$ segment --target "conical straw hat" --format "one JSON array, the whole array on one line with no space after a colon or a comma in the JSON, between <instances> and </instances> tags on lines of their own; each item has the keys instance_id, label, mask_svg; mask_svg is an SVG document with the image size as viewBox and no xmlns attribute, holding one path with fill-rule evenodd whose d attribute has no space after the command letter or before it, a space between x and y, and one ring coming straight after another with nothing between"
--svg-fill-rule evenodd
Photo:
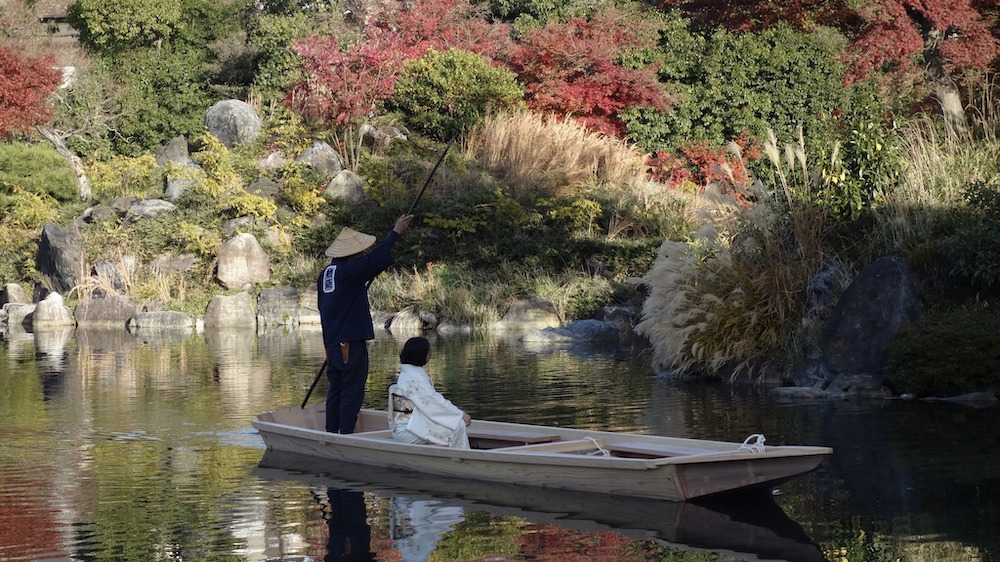
<instances>
[{"instance_id":1,"label":"conical straw hat","mask_svg":"<svg viewBox=\"0 0 1000 562\"><path fill-rule=\"evenodd\" d=\"M326 251L325 255L332 258L340 258L349 256L363 252L375 243L376 237L371 235L358 232L348 227L344 227L333 242Z\"/></svg>"}]
</instances>

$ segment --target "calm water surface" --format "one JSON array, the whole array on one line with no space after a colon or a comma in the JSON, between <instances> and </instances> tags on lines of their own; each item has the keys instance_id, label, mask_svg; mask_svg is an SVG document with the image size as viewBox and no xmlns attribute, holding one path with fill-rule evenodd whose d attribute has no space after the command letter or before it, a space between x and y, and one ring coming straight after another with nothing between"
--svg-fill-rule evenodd
<instances>
[{"instance_id":1,"label":"calm water surface","mask_svg":"<svg viewBox=\"0 0 1000 562\"><path fill-rule=\"evenodd\" d=\"M765 433L768 444L814 444L834 447L834 456L815 472L782 486L771 501L684 505L439 481L348 466L317 466L308 460L267 453L249 421L260 412L300 404L324 357L319 332L209 333L178 337L135 337L122 331L5 332L0 340L0 561L61 560L176 560L585 561L825 560L876 561L911 560L1000 561L1000 408L935 403L773 400L762 389L736 389L714 384L674 384L652 376L643 348L596 350L536 350L499 338L435 341L429 369L443 392L477 418L737 441L753 433ZM402 344L388 337L371 343L372 368L366 405L380 408ZM326 385L322 383L311 400L321 401Z\"/></svg>"}]
</instances>

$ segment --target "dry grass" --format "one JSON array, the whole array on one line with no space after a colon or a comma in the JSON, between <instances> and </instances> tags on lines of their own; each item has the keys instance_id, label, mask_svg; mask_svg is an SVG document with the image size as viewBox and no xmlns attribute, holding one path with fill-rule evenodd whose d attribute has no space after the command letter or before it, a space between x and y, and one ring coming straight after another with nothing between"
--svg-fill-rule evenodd
<instances>
[{"instance_id":1,"label":"dry grass","mask_svg":"<svg viewBox=\"0 0 1000 562\"><path fill-rule=\"evenodd\" d=\"M974 181L993 183L1000 171L1000 105L995 98L996 84L992 82L973 94L974 100L967 111L972 133L964 137L950 137L943 132L941 117L926 117L908 122L901 129L904 151L904 173L896 189L887 194L887 204L878 210L877 216L881 238L878 249L884 252L896 252L908 250L938 236L941 224L948 219L951 212L964 206L963 190L965 186Z\"/></svg>"},{"instance_id":2,"label":"dry grass","mask_svg":"<svg viewBox=\"0 0 1000 562\"><path fill-rule=\"evenodd\" d=\"M808 196L813 184L804 155L796 146L786 147L784 160L773 140L766 152L774 155L772 159L779 185L770 190L759 184L745 186L733 191L751 193L757 203L748 205L717 189L707 189L691 207L698 210L697 227L689 242L666 241L660 249L652 270L642 279L650 290L636 331L650 340L658 367L679 374L714 375L728 371L732 378L766 364L768 360L789 358L799 343L806 288L812 276L818 272L823 260L822 241L826 227L825 215L811 203Z\"/></svg>"},{"instance_id":3,"label":"dry grass","mask_svg":"<svg viewBox=\"0 0 1000 562\"><path fill-rule=\"evenodd\" d=\"M636 148L623 141L593 134L575 122L525 111L491 116L468 136L464 149L469 157L481 161L495 171L511 188L514 196L542 188L558 195L585 184L642 185L648 181L648 175L644 155Z\"/></svg>"}]
</instances>

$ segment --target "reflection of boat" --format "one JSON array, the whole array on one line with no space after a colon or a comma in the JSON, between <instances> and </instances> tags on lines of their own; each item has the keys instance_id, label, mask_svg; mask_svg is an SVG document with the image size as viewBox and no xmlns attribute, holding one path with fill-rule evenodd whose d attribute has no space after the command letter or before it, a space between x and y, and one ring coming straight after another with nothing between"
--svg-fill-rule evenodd
<instances>
[{"instance_id":1,"label":"reflection of boat","mask_svg":"<svg viewBox=\"0 0 1000 562\"><path fill-rule=\"evenodd\" d=\"M666 546L688 550L709 550L747 560L792 560L805 562L826 560L819 548L769 497L757 497L750 501L676 502L549 489L457 479L347 463L331 463L317 458L272 450L268 450L253 473L261 479L277 481L291 480L338 489L368 490L389 498L404 496L410 500L423 499L462 509L467 512L478 511L500 516L516 516L535 523L552 523L564 528L589 532L612 531L634 539L651 540Z\"/></svg>"},{"instance_id":2,"label":"reflection of boat","mask_svg":"<svg viewBox=\"0 0 1000 562\"><path fill-rule=\"evenodd\" d=\"M474 420L468 431L472 449L463 450L393 441L385 411L361 410L356 433L345 435L323 432L324 404L302 409L294 407L262 414L253 423L269 448L333 460L453 477L619 495L681 501L728 492L765 489L815 469L832 450L824 447L784 446L764 446L761 442L746 444Z\"/></svg>"}]
</instances>

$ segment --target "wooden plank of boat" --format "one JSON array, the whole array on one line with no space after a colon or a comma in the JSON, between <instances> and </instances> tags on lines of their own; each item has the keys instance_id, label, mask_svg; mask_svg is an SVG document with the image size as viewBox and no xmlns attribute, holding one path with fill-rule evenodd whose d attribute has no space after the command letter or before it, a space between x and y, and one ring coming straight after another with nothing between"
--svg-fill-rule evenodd
<instances>
[{"instance_id":1,"label":"wooden plank of boat","mask_svg":"<svg viewBox=\"0 0 1000 562\"><path fill-rule=\"evenodd\" d=\"M253 423L270 449L339 461L460 478L619 495L681 501L735 491L769 488L814 469L833 451L827 447L769 446L756 451L741 449L741 443L734 443L475 420L468 430L473 449L463 450L437 446L404 444L392 439L385 411L361 410L356 434L343 435L323 432L323 404L304 409L290 408L262 414Z\"/></svg>"}]
</instances>

